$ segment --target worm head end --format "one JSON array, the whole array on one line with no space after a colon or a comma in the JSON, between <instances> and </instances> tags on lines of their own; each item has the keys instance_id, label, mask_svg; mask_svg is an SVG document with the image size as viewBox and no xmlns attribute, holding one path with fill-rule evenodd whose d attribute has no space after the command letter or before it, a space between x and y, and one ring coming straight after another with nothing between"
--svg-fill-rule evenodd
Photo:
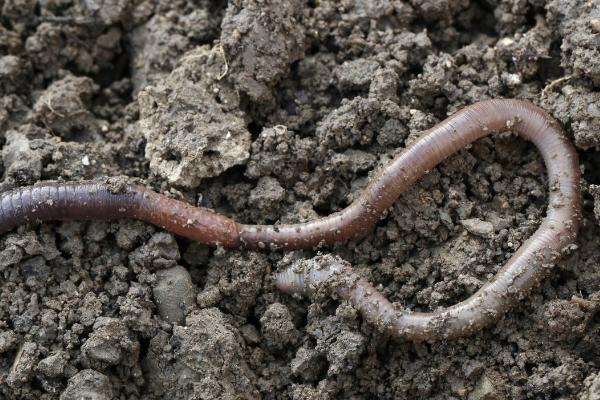
<instances>
[{"instance_id":1,"label":"worm head end","mask_svg":"<svg viewBox=\"0 0 600 400\"><path fill-rule=\"evenodd\" d=\"M304 274L301 272L297 272L295 267L291 267L275 275L275 284L278 289L286 293L291 294L295 294L306 295L308 290L304 277Z\"/></svg>"}]
</instances>

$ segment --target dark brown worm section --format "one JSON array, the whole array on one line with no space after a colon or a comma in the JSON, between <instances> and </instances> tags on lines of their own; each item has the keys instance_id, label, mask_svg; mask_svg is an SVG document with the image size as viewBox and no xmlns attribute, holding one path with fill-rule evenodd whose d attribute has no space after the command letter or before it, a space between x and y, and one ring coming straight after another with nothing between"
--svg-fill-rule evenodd
<instances>
[{"instance_id":1,"label":"dark brown worm section","mask_svg":"<svg viewBox=\"0 0 600 400\"><path fill-rule=\"evenodd\" d=\"M547 265L553 262L563 248L574 242L579 225L581 203L579 185L580 174L577 155L557 121L541 109L528 102L517 100L489 100L467 107L424 133L421 138L406 148L385 167L354 202L342 211L308 223L285 225L243 225L209 210L198 208L138 186L129 186L122 192L112 192L108 184L97 182L67 183L47 183L19 189L0 195L0 234L26 223L55 220L136 218L157 225L174 233L207 244L228 247L290 249L309 248L322 244L331 244L351 238L371 228L402 192L433 167L471 142L495 132L511 130L535 144L541 153L547 168L550 191L547 215L538 230L524 243L492 281L487 284L468 300L446 310L432 313L412 313L404 311L394 317L395 334L415 339L427 339L467 334L489 323L540 280ZM369 320L391 317L389 311L377 306L386 303L381 295L373 297L374 289L365 287L368 283L358 281L346 296L353 301ZM283 274L277 285L288 291L304 291L293 274Z\"/></svg>"},{"instance_id":2,"label":"dark brown worm section","mask_svg":"<svg viewBox=\"0 0 600 400\"><path fill-rule=\"evenodd\" d=\"M66 183L56 182L21 188L0 195L0 235L20 225L34 222L51 221L109 219L132 218L142 220L161 227L181 236L211 245L220 245L230 248L240 247L239 224L224 216L157 193L140 186L129 186L121 191L112 191L109 184L101 182L82 182Z\"/></svg>"}]
</instances>

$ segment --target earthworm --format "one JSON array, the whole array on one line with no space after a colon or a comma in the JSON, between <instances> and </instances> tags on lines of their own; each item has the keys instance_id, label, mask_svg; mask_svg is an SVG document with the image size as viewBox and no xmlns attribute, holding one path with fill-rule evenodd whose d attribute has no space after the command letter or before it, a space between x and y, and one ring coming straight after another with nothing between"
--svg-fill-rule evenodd
<instances>
[{"instance_id":1,"label":"earthworm","mask_svg":"<svg viewBox=\"0 0 600 400\"><path fill-rule=\"evenodd\" d=\"M446 339L468 335L494 322L541 280L551 265L575 241L580 221L581 196L579 186L580 173L576 151L567 140L559 124L541 109L526 102L514 100L492 100L467 107L424 133L422 137L398 155L365 192L378 188L381 197L387 196L384 205L415 179L461 147L494 131L512 129L535 144L543 156L548 171L549 203L546 216L537 230L512 256L493 278L468 299L450 307L429 312L418 312L397 308L367 281L359 276L348 264L332 256L318 257L311 260L302 260L276 276L276 287L290 294L309 294L322 287L354 305L365 319L391 335L417 341ZM398 185L386 193L387 184L378 184L384 182Z\"/></svg>"},{"instance_id":2,"label":"earthworm","mask_svg":"<svg viewBox=\"0 0 600 400\"><path fill-rule=\"evenodd\" d=\"M467 300L445 310L428 314L400 311L392 315L389 303L364 280L356 279L352 287L338 290L338 294L351 300L369 321L393 321L391 333L413 339L430 339L468 334L488 323L505 311L541 279L543 272L563 249L574 242L580 221L581 203L579 185L580 174L577 155L557 121L541 109L526 101L505 99L485 101L466 107L430 129L396 156L349 206L339 212L307 223L272 225L244 225L224 216L157 193L140 186L128 185L117 191L105 182L44 183L31 187L19 188L0 195L0 235L24 223L55 220L135 218L157 225L178 235L210 245L236 248L292 250L339 242L352 238L372 227L401 194L419 178L445 159L470 143L491 133L512 130L536 145L546 164L550 190L547 214L537 231L518 250L493 279ZM301 293L341 268L337 266L332 273L289 272L278 276L277 287L289 292Z\"/></svg>"}]
</instances>

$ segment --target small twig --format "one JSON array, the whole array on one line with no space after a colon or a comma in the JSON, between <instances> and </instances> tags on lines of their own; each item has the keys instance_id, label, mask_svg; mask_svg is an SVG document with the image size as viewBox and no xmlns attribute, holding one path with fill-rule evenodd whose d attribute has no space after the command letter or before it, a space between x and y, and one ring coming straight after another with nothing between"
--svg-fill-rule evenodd
<instances>
[{"instance_id":1,"label":"small twig","mask_svg":"<svg viewBox=\"0 0 600 400\"><path fill-rule=\"evenodd\" d=\"M61 16L41 16L36 18L40 22L47 22L63 24L84 25L89 25L94 23L96 19L89 17L83 17Z\"/></svg>"},{"instance_id":2,"label":"small twig","mask_svg":"<svg viewBox=\"0 0 600 400\"><path fill-rule=\"evenodd\" d=\"M545 86L541 93L541 97L545 97L555 86L563 82L570 80L573 76L574 75L567 75L552 81Z\"/></svg>"},{"instance_id":3,"label":"small twig","mask_svg":"<svg viewBox=\"0 0 600 400\"><path fill-rule=\"evenodd\" d=\"M61 118L64 118L65 116L54 109L51 104L52 100L52 98L49 98L48 100L44 102L45 104L51 112Z\"/></svg>"},{"instance_id":4,"label":"small twig","mask_svg":"<svg viewBox=\"0 0 600 400\"><path fill-rule=\"evenodd\" d=\"M583 311L592 311L596 310L597 306L595 302L573 295L570 301L574 304L578 305Z\"/></svg>"},{"instance_id":5,"label":"small twig","mask_svg":"<svg viewBox=\"0 0 600 400\"><path fill-rule=\"evenodd\" d=\"M225 69L217 78L217 80L220 80L226 76L228 72L229 68L229 67L226 55L223 47L222 44L217 44L213 49L213 51L218 51L222 57L225 65Z\"/></svg>"}]
</instances>

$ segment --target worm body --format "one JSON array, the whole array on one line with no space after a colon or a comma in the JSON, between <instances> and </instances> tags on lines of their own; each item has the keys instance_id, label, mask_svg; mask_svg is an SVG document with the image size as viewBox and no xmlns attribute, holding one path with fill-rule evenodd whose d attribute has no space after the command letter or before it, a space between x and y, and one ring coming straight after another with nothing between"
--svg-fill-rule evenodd
<instances>
[{"instance_id":1,"label":"worm body","mask_svg":"<svg viewBox=\"0 0 600 400\"><path fill-rule=\"evenodd\" d=\"M181 236L212 245L220 245L231 248L240 246L239 233L239 225L232 220L209 210L192 206L186 203L157 193L140 186L129 186L115 191L105 182L76 182L72 183L52 182L30 187L20 188L0 195L0 235L20 225L33 222L52 221L134 218L154 224Z\"/></svg>"},{"instance_id":2,"label":"worm body","mask_svg":"<svg viewBox=\"0 0 600 400\"><path fill-rule=\"evenodd\" d=\"M339 294L355 303L368 320L389 319L393 334L415 339L430 339L468 334L490 322L509 307L541 279L544 270L566 246L574 242L579 225L581 203L579 185L580 173L576 151L568 141L558 122L541 109L528 102L517 100L489 100L467 107L430 129L393 159L372 181L357 199L342 211L308 223L284 225L244 225L209 210L198 208L138 186L129 186L121 191L112 191L107 183L95 182L71 183L46 183L16 190L0 195L0 233L6 232L21 224L52 220L136 218L157 225L174 233L203 243L231 248L242 247L256 249L269 248L286 250L305 248L347 240L371 228L402 192L433 167L468 144L491 133L511 130L534 143L541 153L546 165L550 190L547 214L539 229L519 249L495 277L468 300L446 310L432 313L393 312L390 304L365 281L355 280L352 288L336 289ZM324 280L329 273L316 274L295 272L280 275L277 283L280 288L292 292L304 292L306 287ZM334 269L350 273L349 268L339 266ZM303 276L303 284L298 283L299 276Z\"/></svg>"},{"instance_id":3,"label":"worm body","mask_svg":"<svg viewBox=\"0 0 600 400\"><path fill-rule=\"evenodd\" d=\"M580 200L579 180L580 176L577 153L567 139L558 122L541 109L528 102L508 99L484 101L465 108L423 133L420 139L413 143L392 160L372 181L357 199L341 212L310 222L302 224L240 227L240 239L251 248L261 243L285 249L309 248L322 243L330 244L348 239L374 225L389 206L419 178L449 156L476 140L495 132L513 130L524 138L534 143L542 155L548 171L548 180L550 184L550 201L545 227L549 234L549 221L554 221L555 236L567 236L573 241L579 224Z\"/></svg>"},{"instance_id":4,"label":"worm body","mask_svg":"<svg viewBox=\"0 0 600 400\"><path fill-rule=\"evenodd\" d=\"M369 283L354 273L349 266L332 257L300 267L292 267L277 276L276 283L280 289L289 293L306 294L323 284L354 305L368 321L376 324L393 335L415 340L434 340L468 335L491 323L503 314L543 278L546 271L570 244L574 243L579 225L581 201L579 186L580 173L577 154L566 138L558 123L542 110L526 102L511 100L482 102L465 109L424 133L423 137L399 155L368 188L363 195L365 204L386 205L419 176L452 153L469 143L492 132L512 129L535 144L543 156L547 168L550 193L547 214L537 231L518 249L491 281L487 283L468 299L451 307L427 313L398 310ZM343 284L333 285L334 277L342 275L347 279Z\"/></svg>"}]
</instances>

